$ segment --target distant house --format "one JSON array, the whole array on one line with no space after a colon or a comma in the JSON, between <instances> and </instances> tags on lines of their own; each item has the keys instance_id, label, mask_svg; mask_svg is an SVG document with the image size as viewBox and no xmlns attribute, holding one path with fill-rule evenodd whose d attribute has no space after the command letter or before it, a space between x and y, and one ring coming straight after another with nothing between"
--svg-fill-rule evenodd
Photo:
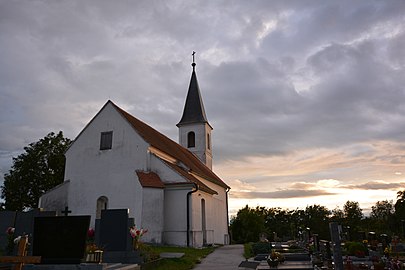
<instances>
[{"instance_id":1,"label":"distant house","mask_svg":"<svg viewBox=\"0 0 405 270\"><path fill-rule=\"evenodd\" d=\"M157 243L185 246L202 246L208 244L228 244L229 240L228 232L227 197L230 187L221 180L212 170L212 150L211 127L207 120L195 72L195 63L193 63L193 69L183 114L177 126L179 130L179 144L175 142L125 111L111 101L107 102L76 138L66 153L65 182L40 197L40 207L46 210L59 210L68 205L73 215L92 215L92 224L99 217L102 209L111 209L128 208L130 217L134 217L136 226L146 228L150 231L143 236L143 241Z\"/></svg>"}]
</instances>

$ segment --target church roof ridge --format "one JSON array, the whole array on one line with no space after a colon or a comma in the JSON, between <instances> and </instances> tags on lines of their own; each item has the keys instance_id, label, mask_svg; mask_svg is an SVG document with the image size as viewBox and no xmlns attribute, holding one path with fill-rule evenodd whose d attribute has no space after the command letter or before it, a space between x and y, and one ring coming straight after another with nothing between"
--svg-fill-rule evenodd
<instances>
[{"instance_id":1,"label":"church roof ridge","mask_svg":"<svg viewBox=\"0 0 405 270\"><path fill-rule=\"evenodd\" d=\"M203 163L192 153L188 150L153 128L130 114L118 106L113 102L109 100L107 103L111 103L117 110L130 124L144 140L154 147L175 158L183 163L194 172L207 178L207 180L225 188L230 188L226 183L221 180L218 176Z\"/></svg>"}]
</instances>

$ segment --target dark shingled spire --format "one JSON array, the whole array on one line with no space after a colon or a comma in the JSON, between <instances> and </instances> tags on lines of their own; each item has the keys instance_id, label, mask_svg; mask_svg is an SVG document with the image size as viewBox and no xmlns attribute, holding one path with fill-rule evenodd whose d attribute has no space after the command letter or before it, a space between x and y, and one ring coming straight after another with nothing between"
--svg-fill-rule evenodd
<instances>
[{"instance_id":1,"label":"dark shingled spire","mask_svg":"<svg viewBox=\"0 0 405 270\"><path fill-rule=\"evenodd\" d=\"M194 61L194 56L195 52L193 52L193 61L192 65L193 69L189 87L187 96L184 108L183 115L180 121L177 125L178 127L186 124L197 123L208 123L202 99L200 92L196 74L195 71L195 67L196 65Z\"/></svg>"}]
</instances>

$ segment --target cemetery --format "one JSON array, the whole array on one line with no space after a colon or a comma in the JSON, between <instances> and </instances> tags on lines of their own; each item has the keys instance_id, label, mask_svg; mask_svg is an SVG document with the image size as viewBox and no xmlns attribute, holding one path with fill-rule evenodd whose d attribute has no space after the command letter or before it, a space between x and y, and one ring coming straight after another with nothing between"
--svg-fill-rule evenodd
<instances>
[{"instance_id":1,"label":"cemetery","mask_svg":"<svg viewBox=\"0 0 405 270\"><path fill-rule=\"evenodd\" d=\"M72 216L68 207L58 212L36 209L26 212L0 211L0 270L7 270L13 269L20 270L49 270L53 269L60 270L80 269L85 270L100 270L107 269L111 270L154 269L172 260L182 260L191 265L195 264L195 258L202 258L214 250L214 246L201 249L182 247L153 246L142 241L142 236L148 233L147 229L139 228L135 226L133 218L128 218L128 209L110 209L101 211L101 218L96 220L94 229L90 225L90 216Z\"/></svg>"},{"instance_id":2,"label":"cemetery","mask_svg":"<svg viewBox=\"0 0 405 270\"><path fill-rule=\"evenodd\" d=\"M355 270L370 269L379 270L390 269L397 270L404 269L405 255L405 244L401 242L398 236L393 237L383 234L377 236L375 232L359 232L357 236L348 237L343 231L341 226L335 222L331 222L329 225L331 241L323 240L319 238L317 234L304 233L301 239L287 241L271 242L262 236L258 242L245 245L245 253L246 261L241 262L238 269L286 269L303 270L308 269L325 270L329 269L344 270Z\"/></svg>"},{"instance_id":3,"label":"cemetery","mask_svg":"<svg viewBox=\"0 0 405 270\"><path fill-rule=\"evenodd\" d=\"M133 218L129 218L127 209L111 209L102 211L101 218L96 220L95 228L90 227L90 216L83 215L79 216L70 215L69 209L65 208L59 212L43 211L36 209L26 212L0 211L0 269L10 269L43 270L58 269L65 270L76 269L91 270L114 269L154 269L164 257L170 259L183 257L185 253L171 252L170 248L160 247L161 252L157 253L150 250L147 243L143 243L142 236L147 233L147 229L139 228L135 226ZM390 269L399 270L404 268L405 254L405 245L398 236L392 237L385 234L378 235L374 232L359 232L358 235L349 237L338 223L332 221L329 225L331 241L322 239L316 234L305 231L299 239L285 241L281 239L269 242L266 235L260 235L258 242L245 245L245 252L246 260L239 263L239 269L272 269L305 270L312 269L323 270L332 269L343 270L372 269L377 270ZM212 252L216 247L209 247L206 252Z\"/></svg>"}]
</instances>

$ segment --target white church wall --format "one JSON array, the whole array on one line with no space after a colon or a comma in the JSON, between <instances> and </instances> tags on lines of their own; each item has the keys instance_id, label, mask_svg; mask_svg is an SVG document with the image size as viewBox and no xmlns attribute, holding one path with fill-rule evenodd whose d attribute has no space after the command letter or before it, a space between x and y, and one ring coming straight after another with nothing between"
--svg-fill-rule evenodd
<instances>
[{"instance_id":1,"label":"white church wall","mask_svg":"<svg viewBox=\"0 0 405 270\"><path fill-rule=\"evenodd\" d=\"M163 243L171 245L187 246L187 234L186 236L187 228L187 212L186 214L187 206L186 208L187 193L192 189L189 187L166 187L164 194L164 228Z\"/></svg>"},{"instance_id":2,"label":"white church wall","mask_svg":"<svg viewBox=\"0 0 405 270\"><path fill-rule=\"evenodd\" d=\"M185 182L184 178L177 173L160 159L160 158L152 154L150 159L151 165L151 171L157 173L162 181L162 182L167 183L180 183Z\"/></svg>"},{"instance_id":3,"label":"white church wall","mask_svg":"<svg viewBox=\"0 0 405 270\"><path fill-rule=\"evenodd\" d=\"M216 243L221 244L223 243L215 242L214 235L214 231L217 229L212 219L211 209L216 206L212 206L212 195L202 191L198 191L195 193L193 193L192 198L193 209L192 210L192 230L193 240L194 246L199 247L203 246L203 219L202 202L204 199L205 209L205 222L206 240L206 244L212 244Z\"/></svg>"},{"instance_id":4,"label":"white church wall","mask_svg":"<svg viewBox=\"0 0 405 270\"><path fill-rule=\"evenodd\" d=\"M164 222L163 218L164 212L163 204L164 202L164 190L159 188L143 188L142 218L140 225L143 229L148 229L148 233L144 235L142 240L146 242L153 243L162 243L163 226Z\"/></svg>"},{"instance_id":5,"label":"white church wall","mask_svg":"<svg viewBox=\"0 0 405 270\"><path fill-rule=\"evenodd\" d=\"M201 230L201 199L205 199L206 215L207 242L209 240L207 236L211 234L213 239L213 243L218 244L228 244L224 239L229 239L228 232L227 212L226 199L226 191L224 188L204 179L196 175L197 178L209 187L217 192L218 194L211 195L203 192L199 192L195 193L201 196L193 197L193 202L196 206L193 213L193 225L196 231Z\"/></svg>"},{"instance_id":6,"label":"white church wall","mask_svg":"<svg viewBox=\"0 0 405 270\"><path fill-rule=\"evenodd\" d=\"M96 212L97 199L101 196L108 197L108 208L112 209L125 208L129 208L130 217L134 217L136 222L141 219L142 192L140 184L137 180L135 170L139 169L144 170L146 167L146 157L148 144L140 137L112 105L108 103L88 125L76 139L66 154L66 158L65 179L71 179L70 190L68 195L69 207L74 215L83 214L91 214L93 225ZM106 150L100 150L100 140L101 132L113 131L112 149Z\"/></svg>"},{"instance_id":7,"label":"white church wall","mask_svg":"<svg viewBox=\"0 0 405 270\"><path fill-rule=\"evenodd\" d=\"M192 152L196 154L208 167L212 169L212 141L209 150L207 140L207 133L209 133L211 138L211 129L208 124L202 124L198 123L198 124L182 126L179 129L179 142L183 147L187 148L188 133L192 130L195 134L195 147L188 148ZM209 156L204 156L206 152Z\"/></svg>"}]
</instances>

